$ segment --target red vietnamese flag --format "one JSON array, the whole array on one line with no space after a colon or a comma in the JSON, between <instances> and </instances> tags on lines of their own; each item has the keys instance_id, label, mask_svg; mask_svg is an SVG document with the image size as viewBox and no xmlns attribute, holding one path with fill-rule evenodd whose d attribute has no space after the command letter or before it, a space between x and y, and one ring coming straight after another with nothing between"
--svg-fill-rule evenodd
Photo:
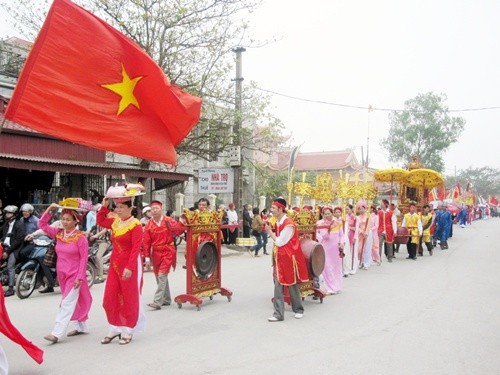
<instances>
[{"instance_id":1,"label":"red vietnamese flag","mask_svg":"<svg viewBox=\"0 0 500 375\"><path fill-rule=\"evenodd\" d=\"M49 135L83 145L175 165L176 161L175 146L179 145L199 120L201 109L201 99L186 93L171 83L158 65L136 44L105 22L68 0L54 0L45 22L29 55L5 114L6 118L23 125Z\"/></svg>"}]
</instances>

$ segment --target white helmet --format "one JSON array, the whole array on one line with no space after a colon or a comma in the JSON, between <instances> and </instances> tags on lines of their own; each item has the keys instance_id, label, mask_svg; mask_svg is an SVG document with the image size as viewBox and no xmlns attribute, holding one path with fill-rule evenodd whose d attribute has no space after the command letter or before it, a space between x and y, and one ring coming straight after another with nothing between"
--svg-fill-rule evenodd
<instances>
[{"instance_id":1,"label":"white helmet","mask_svg":"<svg viewBox=\"0 0 500 375\"><path fill-rule=\"evenodd\" d=\"M18 210L18 207L14 205L9 205L4 208L4 212L9 213L11 213L16 214Z\"/></svg>"},{"instance_id":2,"label":"white helmet","mask_svg":"<svg viewBox=\"0 0 500 375\"><path fill-rule=\"evenodd\" d=\"M21 212L28 212L32 213L34 212L34 208L31 204L27 203L26 203L22 205L20 209Z\"/></svg>"},{"instance_id":3,"label":"white helmet","mask_svg":"<svg viewBox=\"0 0 500 375\"><path fill-rule=\"evenodd\" d=\"M147 213L146 212L150 211L151 209L151 207L149 206L147 206L142 209L142 213L143 215Z\"/></svg>"}]
</instances>

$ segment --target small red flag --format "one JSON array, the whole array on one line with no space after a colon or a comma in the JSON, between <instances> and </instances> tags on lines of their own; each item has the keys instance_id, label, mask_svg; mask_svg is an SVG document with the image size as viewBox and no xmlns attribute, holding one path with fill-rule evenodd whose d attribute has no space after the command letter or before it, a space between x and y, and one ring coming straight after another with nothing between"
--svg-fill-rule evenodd
<instances>
[{"instance_id":1,"label":"small red flag","mask_svg":"<svg viewBox=\"0 0 500 375\"><path fill-rule=\"evenodd\" d=\"M427 201L430 202L436 201L438 200L438 196L437 193L436 188L431 188L433 189L429 189L428 194L428 196Z\"/></svg>"},{"instance_id":2,"label":"small red flag","mask_svg":"<svg viewBox=\"0 0 500 375\"><path fill-rule=\"evenodd\" d=\"M26 339L17 329L11 322L9 316L5 307L4 295L3 288L0 288L0 333L1 333L14 342L20 345L37 363L41 364L43 361L43 351L31 342Z\"/></svg>"},{"instance_id":3,"label":"small red flag","mask_svg":"<svg viewBox=\"0 0 500 375\"><path fill-rule=\"evenodd\" d=\"M37 131L76 143L99 149L130 155L149 160L176 165L175 147L180 144L199 120L201 109L201 99L185 92L171 83L156 62L136 44L105 22L68 0L54 0L43 26L29 55L5 114L6 118Z\"/></svg>"},{"instance_id":4,"label":"small red flag","mask_svg":"<svg viewBox=\"0 0 500 375\"><path fill-rule=\"evenodd\" d=\"M440 201L444 201L446 197L446 190L443 184L439 188L437 197Z\"/></svg>"},{"instance_id":5,"label":"small red flag","mask_svg":"<svg viewBox=\"0 0 500 375\"><path fill-rule=\"evenodd\" d=\"M499 202L496 196L492 195L490 195L489 200L489 204L496 207L499 205Z\"/></svg>"},{"instance_id":6,"label":"small red flag","mask_svg":"<svg viewBox=\"0 0 500 375\"><path fill-rule=\"evenodd\" d=\"M461 187L459 182L457 182L456 186L453 192L453 199L456 199L462 196L462 194Z\"/></svg>"}]
</instances>

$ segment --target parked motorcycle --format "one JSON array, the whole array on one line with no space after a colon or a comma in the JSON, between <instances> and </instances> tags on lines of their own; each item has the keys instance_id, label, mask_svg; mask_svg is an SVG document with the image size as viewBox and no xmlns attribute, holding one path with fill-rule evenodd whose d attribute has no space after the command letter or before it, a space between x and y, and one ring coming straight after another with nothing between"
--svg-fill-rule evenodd
<instances>
[{"instance_id":1,"label":"parked motorcycle","mask_svg":"<svg viewBox=\"0 0 500 375\"><path fill-rule=\"evenodd\" d=\"M17 277L15 289L16 295L21 299L28 298L34 291L42 286L49 286L49 279L52 278L56 287L58 286L56 268L49 268L43 265L43 260L49 247L55 245L55 241L46 236L42 236L33 240L36 246L32 252L28 261L21 265L21 270L18 277ZM94 284L96 276L95 257L89 251L89 256L87 264L86 275L86 280L90 288Z\"/></svg>"},{"instance_id":2,"label":"parked motorcycle","mask_svg":"<svg viewBox=\"0 0 500 375\"><path fill-rule=\"evenodd\" d=\"M42 267L44 257L49 247L50 246L54 246L54 241L50 238L46 236L41 236L38 238L33 240L35 246L28 260L21 265L21 270L17 278L15 288L16 295L21 299L28 298L33 292L36 289L43 285L49 285L49 280L51 277L54 281L54 286L58 286L55 268Z\"/></svg>"},{"instance_id":3,"label":"parked motorcycle","mask_svg":"<svg viewBox=\"0 0 500 375\"><path fill-rule=\"evenodd\" d=\"M86 277L89 288L91 288L95 282L97 275L97 261L96 254L92 251L90 250L93 248L89 248L88 255L88 259L86 273Z\"/></svg>"},{"instance_id":4,"label":"parked motorcycle","mask_svg":"<svg viewBox=\"0 0 500 375\"><path fill-rule=\"evenodd\" d=\"M92 257L92 264L93 264L96 275L97 277L97 254L99 250L99 242L94 242L89 248L89 263L90 261L90 257ZM106 274L109 267L109 265L112 249L112 244L113 243L109 242L106 249L103 254L102 256L103 268Z\"/></svg>"}]
</instances>

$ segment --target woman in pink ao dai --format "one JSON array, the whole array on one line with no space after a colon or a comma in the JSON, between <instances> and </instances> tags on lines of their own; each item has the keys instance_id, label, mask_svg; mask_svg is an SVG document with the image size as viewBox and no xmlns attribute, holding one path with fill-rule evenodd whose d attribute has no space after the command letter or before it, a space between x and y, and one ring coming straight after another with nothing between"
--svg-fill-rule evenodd
<instances>
[{"instance_id":1,"label":"woman in pink ao dai","mask_svg":"<svg viewBox=\"0 0 500 375\"><path fill-rule=\"evenodd\" d=\"M344 224L340 216L342 211L341 207L332 208L327 206L322 209L323 218L317 222L318 229L316 233L317 241L322 244L325 251L325 266L322 274L323 278L324 286L326 293L331 295L340 293L342 286L342 280L343 276L342 265L344 238L344 232L343 228Z\"/></svg>"}]
</instances>

